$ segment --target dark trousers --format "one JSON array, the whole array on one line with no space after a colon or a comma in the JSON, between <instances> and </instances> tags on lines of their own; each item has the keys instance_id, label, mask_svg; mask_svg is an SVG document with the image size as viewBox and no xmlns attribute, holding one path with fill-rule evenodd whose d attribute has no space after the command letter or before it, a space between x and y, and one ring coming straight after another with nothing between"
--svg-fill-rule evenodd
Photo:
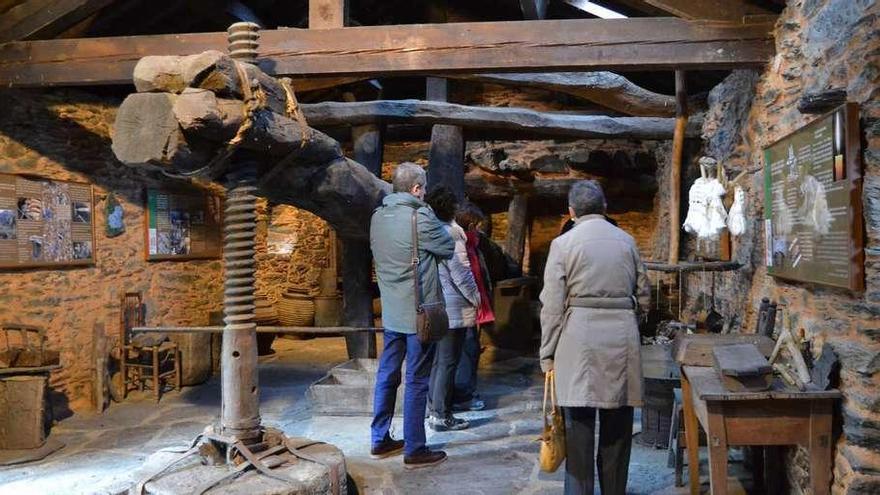
<instances>
[{"instance_id":1,"label":"dark trousers","mask_svg":"<svg viewBox=\"0 0 880 495\"><path fill-rule=\"evenodd\" d=\"M401 371L403 360L406 359L406 377L404 397L404 455L411 455L423 449L426 443L425 426L425 413L430 375L436 344L423 345L415 334L406 334L385 330L384 335L384 347L378 366L374 396L374 414L371 426L371 439L373 447L387 439L394 414L397 390L401 382Z\"/></svg>"},{"instance_id":2,"label":"dark trousers","mask_svg":"<svg viewBox=\"0 0 880 495\"><path fill-rule=\"evenodd\" d=\"M599 440L598 455L595 463L598 468L600 488L602 495L625 495L631 450L633 414L633 407L624 407L615 409L599 409ZM566 458L565 495L594 495L594 462L596 409L587 407L563 407L566 432Z\"/></svg>"},{"instance_id":3,"label":"dark trousers","mask_svg":"<svg viewBox=\"0 0 880 495\"><path fill-rule=\"evenodd\" d=\"M432 413L437 417L444 418L452 416L453 395L456 370L462 355L462 346L467 328L454 328L449 330L444 338L437 342L435 355L431 373L429 393Z\"/></svg>"},{"instance_id":4,"label":"dark trousers","mask_svg":"<svg viewBox=\"0 0 880 495\"><path fill-rule=\"evenodd\" d=\"M455 374L455 380L453 398L453 403L463 403L472 400L476 391L477 385L477 373L481 348L480 343L480 329L477 327L469 327L466 330L462 347L461 358L458 363Z\"/></svg>"}]
</instances>

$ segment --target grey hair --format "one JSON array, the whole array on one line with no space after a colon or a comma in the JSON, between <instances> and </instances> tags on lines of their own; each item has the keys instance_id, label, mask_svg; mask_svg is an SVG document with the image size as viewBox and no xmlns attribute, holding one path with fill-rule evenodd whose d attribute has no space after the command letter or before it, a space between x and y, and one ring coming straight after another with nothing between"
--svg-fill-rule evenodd
<instances>
[{"instance_id":1,"label":"grey hair","mask_svg":"<svg viewBox=\"0 0 880 495\"><path fill-rule=\"evenodd\" d=\"M392 184L394 192L410 192L415 185L425 186L427 181L425 170L417 164L410 162L403 162L397 166L393 173Z\"/></svg>"},{"instance_id":2,"label":"grey hair","mask_svg":"<svg viewBox=\"0 0 880 495\"><path fill-rule=\"evenodd\" d=\"M585 180L574 183L569 192L568 199L569 205L574 211L576 217L592 214L604 214L606 210L606 199L601 185L596 180Z\"/></svg>"}]
</instances>

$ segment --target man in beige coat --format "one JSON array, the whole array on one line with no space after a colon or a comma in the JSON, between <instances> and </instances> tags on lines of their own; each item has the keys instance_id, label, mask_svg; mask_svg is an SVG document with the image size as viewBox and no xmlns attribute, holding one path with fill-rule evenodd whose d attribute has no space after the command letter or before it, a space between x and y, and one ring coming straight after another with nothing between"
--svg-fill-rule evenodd
<instances>
[{"instance_id":1,"label":"man in beige coat","mask_svg":"<svg viewBox=\"0 0 880 495\"><path fill-rule=\"evenodd\" d=\"M605 495L625 495L631 447L633 408L642 405L642 374L637 316L639 303L648 308L650 285L636 245L631 236L605 220L606 201L601 186L594 181L582 181L573 185L569 195L569 209L576 226L552 242L544 272L544 287L540 297L543 307L541 312L542 338L540 353L542 371L556 370L558 402L565 416L567 448L565 494L593 494L594 467L593 462L596 410L599 410L599 449L597 461L601 492Z\"/></svg>"}]
</instances>

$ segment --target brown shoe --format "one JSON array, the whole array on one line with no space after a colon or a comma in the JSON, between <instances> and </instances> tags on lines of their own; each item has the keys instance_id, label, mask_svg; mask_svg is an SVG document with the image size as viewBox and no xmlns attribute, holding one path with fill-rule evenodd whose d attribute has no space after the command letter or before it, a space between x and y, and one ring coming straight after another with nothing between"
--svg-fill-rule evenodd
<instances>
[{"instance_id":1,"label":"brown shoe","mask_svg":"<svg viewBox=\"0 0 880 495\"><path fill-rule=\"evenodd\" d=\"M404 467L407 469L415 469L437 465L443 462L447 459L446 453L442 451L432 451L426 448L412 455L404 457Z\"/></svg>"},{"instance_id":2,"label":"brown shoe","mask_svg":"<svg viewBox=\"0 0 880 495\"><path fill-rule=\"evenodd\" d=\"M383 442L371 448L371 457L374 459L382 459L402 452L404 445L404 440L396 440L389 438Z\"/></svg>"}]
</instances>

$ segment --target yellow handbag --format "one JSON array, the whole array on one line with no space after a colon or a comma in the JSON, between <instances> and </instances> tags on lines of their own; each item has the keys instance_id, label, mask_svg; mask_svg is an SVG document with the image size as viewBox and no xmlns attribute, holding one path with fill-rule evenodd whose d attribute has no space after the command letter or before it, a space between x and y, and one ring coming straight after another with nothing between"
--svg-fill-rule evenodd
<instances>
[{"instance_id":1,"label":"yellow handbag","mask_svg":"<svg viewBox=\"0 0 880 495\"><path fill-rule=\"evenodd\" d=\"M557 404L555 381L555 372L551 370L545 374L544 398L542 411L543 423L543 431L540 440L540 469L545 472L551 473L556 471L565 459L566 455L565 430L564 421L561 409ZM550 400L550 410L548 414L548 395Z\"/></svg>"}]
</instances>

